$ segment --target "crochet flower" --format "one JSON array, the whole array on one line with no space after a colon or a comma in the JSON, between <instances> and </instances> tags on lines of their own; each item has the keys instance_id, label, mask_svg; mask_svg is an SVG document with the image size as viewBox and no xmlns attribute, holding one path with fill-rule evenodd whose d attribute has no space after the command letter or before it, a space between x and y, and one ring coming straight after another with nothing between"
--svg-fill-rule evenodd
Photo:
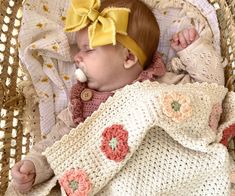
<instances>
[{"instance_id":1,"label":"crochet flower","mask_svg":"<svg viewBox=\"0 0 235 196\"><path fill-rule=\"evenodd\" d=\"M71 169L67 171L66 171L63 176L59 179L59 184L60 182L61 187L63 187L65 191L68 196L87 196L91 189L91 184L85 172L81 169Z\"/></svg>"},{"instance_id":2,"label":"crochet flower","mask_svg":"<svg viewBox=\"0 0 235 196\"><path fill-rule=\"evenodd\" d=\"M161 97L162 109L163 113L174 121L178 123L191 116L192 112L191 101L189 97L183 94L176 92L172 92L174 93L169 93L164 95Z\"/></svg>"},{"instance_id":3,"label":"crochet flower","mask_svg":"<svg viewBox=\"0 0 235 196\"><path fill-rule=\"evenodd\" d=\"M129 149L128 144L128 132L125 130L124 130L122 125L113 125L110 127L108 127L103 131L102 136L101 147L100 147L102 152L105 154L108 159L118 162L123 160L127 154Z\"/></svg>"},{"instance_id":4,"label":"crochet flower","mask_svg":"<svg viewBox=\"0 0 235 196\"><path fill-rule=\"evenodd\" d=\"M211 113L209 119L209 125L214 132L216 132L220 118L220 116L222 112L222 108L221 104L217 103L218 104L213 105Z\"/></svg>"},{"instance_id":5,"label":"crochet flower","mask_svg":"<svg viewBox=\"0 0 235 196\"><path fill-rule=\"evenodd\" d=\"M221 141L219 142L225 145L227 147L229 147L229 143L233 140L234 140L235 136L235 124L232 124L223 131L223 136Z\"/></svg>"}]
</instances>

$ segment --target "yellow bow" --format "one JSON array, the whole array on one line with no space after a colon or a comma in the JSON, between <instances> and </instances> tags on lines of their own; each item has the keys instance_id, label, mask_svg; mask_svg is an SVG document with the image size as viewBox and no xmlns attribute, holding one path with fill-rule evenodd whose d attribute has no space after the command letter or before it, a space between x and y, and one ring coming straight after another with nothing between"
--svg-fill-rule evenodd
<instances>
[{"instance_id":1,"label":"yellow bow","mask_svg":"<svg viewBox=\"0 0 235 196\"><path fill-rule=\"evenodd\" d=\"M119 8L115 7L105 8L100 14L98 11L100 7L100 0L72 0L71 5L68 10L67 13L65 25L65 31L70 32L78 31L88 26L88 32L89 42L90 48L110 44L116 45L116 40L117 40L134 53L138 58L141 64L143 65L146 59L145 54L135 41L128 36L127 35L128 19L130 10L126 8ZM115 35L118 34L118 36Z\"/></svg>"}]
</instances>

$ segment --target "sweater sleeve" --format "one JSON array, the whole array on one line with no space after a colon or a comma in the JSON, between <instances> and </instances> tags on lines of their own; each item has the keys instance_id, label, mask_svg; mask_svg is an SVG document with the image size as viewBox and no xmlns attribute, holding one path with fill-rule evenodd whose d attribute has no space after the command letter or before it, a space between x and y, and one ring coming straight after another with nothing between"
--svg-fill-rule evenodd
<instances>
[{"instance_id":1,"label":"sweater sleeve","mask_svg":"<svg viewBox=\"0 0 235 196\"><path fill-rule=\"evenodd\" d=\"M224 86L224 72L222 63L221 58L217 53L214 48L210 40L201 37L183 50L177 53L178 57L174 57L171 61L169 66L171 73L167 72L163 77L159 79L159 82L179 84L177 83L184 83L201 82L216 83Z\"/></svg>"},{"instance_id":2,"label":"sweater sleeve","mask_svg":"<svg viewBox=\"0 0 235 196\"><path fill-rule=\"evenodd\" d=\"M35 166L36 172L36 177L34 183L34 185L41 183L47 180L52 177L54 173L46 159L42 154L43 151L48 147L52 146L54 142L60 139L60 138L71 130L72 126L74 126L72 121L71 120L70 116L71 116L69 111L68 108L64 110L58 115L58 121L54 126L51 131L46 137L46 138L35 144L32 148L29 153L24 159L25 160L29 160L33 162Z\"/></svg>"},{"instance_id":3,"label":"sweater sleeve","mask_svg":"<svg viewBox=\"0 0 235 196\"><path fill-rule=\"evenodd\" d=\"M196 81L201 82L216 83L222 85L224 85L224 72L220 57L218 55L209 40L202 38L197 39L194 44L189 46L185 49L177 53L185 67L186 72Z\"/></svg>"}]
</instances>

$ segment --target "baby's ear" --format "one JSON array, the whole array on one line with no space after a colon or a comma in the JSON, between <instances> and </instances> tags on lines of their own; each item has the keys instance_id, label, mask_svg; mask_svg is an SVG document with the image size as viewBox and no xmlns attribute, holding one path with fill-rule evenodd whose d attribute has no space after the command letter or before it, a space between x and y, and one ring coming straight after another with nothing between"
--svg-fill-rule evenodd
<instances>
[{"instance_id":1,"label":"baby's ear","mask_svg":"<svg viewBox=\"0 0 235 196\"><path fill-rule=\"evenodd\" d=\"M127 69L128 69L134 66L138 61L138 60L137 56L132 53L129 49L125 48L125 55L124 68Z\"/></svg>"}]
</instances>

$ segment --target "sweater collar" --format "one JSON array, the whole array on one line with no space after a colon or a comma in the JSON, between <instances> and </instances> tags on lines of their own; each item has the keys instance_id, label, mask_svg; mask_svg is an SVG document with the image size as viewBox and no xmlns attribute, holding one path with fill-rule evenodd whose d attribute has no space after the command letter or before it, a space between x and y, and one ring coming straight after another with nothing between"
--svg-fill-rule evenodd
<instances>
[{"instance_id":1,"label":"sweater collar","mask_svg":"<svg viewBox=\"0 0 235 196\"><path fill-rule=\"evenodd\" d=\"M147 69L142 71L139 76L133 83L138 81L141 82L145 80L155 81L157 77L161 77L162 76L166 73L166 69L161 56L160 53L156 52L153 57L151 64L147 67Z\"/></svg>"}]
</instances>

